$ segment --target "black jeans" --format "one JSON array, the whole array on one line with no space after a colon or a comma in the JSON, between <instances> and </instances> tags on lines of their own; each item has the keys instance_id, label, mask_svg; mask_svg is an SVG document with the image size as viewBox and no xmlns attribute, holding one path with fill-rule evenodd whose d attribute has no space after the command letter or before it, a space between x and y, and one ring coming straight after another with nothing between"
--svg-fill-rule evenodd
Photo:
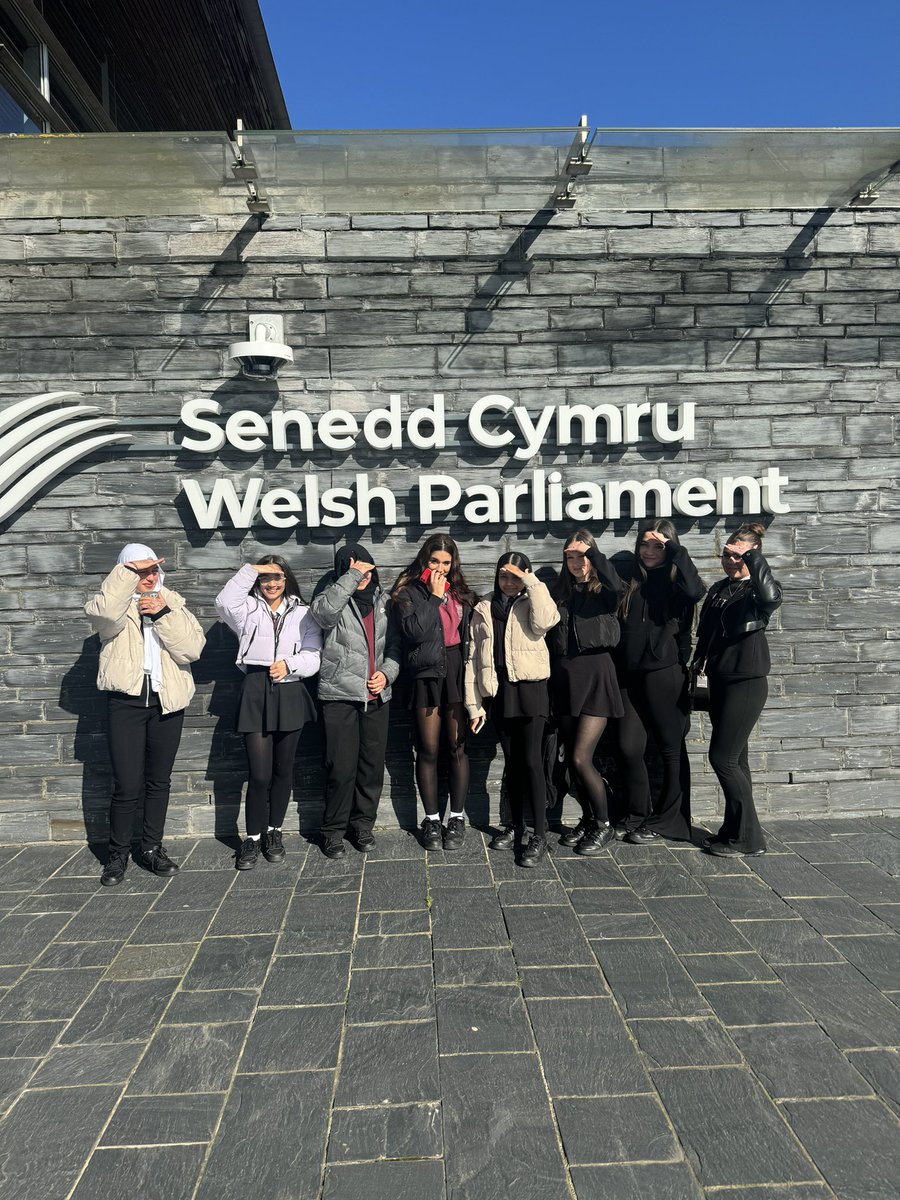
<instances>
[{"instance_id":1,"label":"black jeans","mask_svg":"<svg viewBox=\"0 0 900 1200\"><path fill-rule=\"evenodd\" d=\"M748 742L765 704L768 692L767 678L763 677L729 682L710 676L710 719L712 727L708 757L724 793L725 805L724 820L715 838L745 853L765 849L765 838L757 817L752 792L752 781L748 763Z\"/></svg>"},{"instance_id":2,"label":"black jeans","mask_svg":"<svg viewBox=\"0 0 900 1200\"><path fill-rule=\"evenodd\" d=\"M667 838L688 840L691 835L690 799L690 770L685 740L689 725L684 668L679 664L651 672L627 672L620 681L625 712L618 722L618 740L623 761L628 809L627 826L634 828L641 824ZM648 734L654 739L661 761L663 772L662 785L656 805L652 804L645 755Z\"/></svg>"},{"instance_id":3,"label":"black jeans","mask_svg":"<svg viewBox=\"0 0 900 1200\"><path fill-rule=\"evenodd\" d=\"M348 832L357 835L370 832L374 824L383 786L390 703L369 706L367 711L360 703L339 701L322 701L321 706L325 736L326 800L321 830L325 839L338 839Z\"/></svg>"},{"instance_id":4,"label":"black jeans","mask_svg":"<svg viewBox=\"0 0 900 1200\"><path fill-rule=\"evenodd\" d=\"M543 734L545 723L544 718L514 717L494 720L497 736L504 756L506 793L509 807L510 823L521 829L530 818L535 834L545 836L547 826L547 791L543 757Z\"/></svg>"},{"instance_id":5,"label":"black jeans","mask_svg":"<svg viewBox=\"0 0 900 1200\"><path fill-rule=\"evenodd\" d=\"M163 715L158 696L151 691L148 697L133 697L118 693L108 693L108 746L113 775L113 790L110 814L110 849L127 853L132 847L136 809L143 793L142 851L146 852L161 844L170 795L171 775L183 728L184 710Z\"/></svg>"}]
</instances>

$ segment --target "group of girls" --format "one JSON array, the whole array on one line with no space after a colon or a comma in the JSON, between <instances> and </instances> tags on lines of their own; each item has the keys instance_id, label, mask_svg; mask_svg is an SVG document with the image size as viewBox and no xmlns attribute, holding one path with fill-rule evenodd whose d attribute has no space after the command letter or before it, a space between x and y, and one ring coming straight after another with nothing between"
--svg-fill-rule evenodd
<instances>
[{"instance_id":1,"label":"group of girls","mask_svg":"<svg viewBox=\"0 0 900 1200\"><path fill-rule=\"evenodd\" d=\"M769 657L764 629L782 597L761 550L763 527L744 524L730 536L721 556L725 577L708 591L669 520L643 522L629 577L623 581L588 531L578 530L564 544L561 570L552 595L525 554L512 551L497 560L492 596L479 601L465 580L456 543L445 533L430 536L388 594L370 554L361 544L339 548L333 569L306 605L291 567L277 554L241 567L215 599L218 614L238 637L237 664L244 673L236 724L245 741L249 770L244 837L235 861L239 871L285 859L282 830L291 794L294 758L302 729L317 713L304 681L316 674L325 745L326 785L321 847L330 859L345 855L345 839L363 853L375 847L373 830L383 783L392 686L404 675L416 729L415 780L424 810L420 834L425 849L457 850L464 842L469 773L466 740L491 720L504 757L509 819L489 844L495 851L518 846L520 866L535 867L547 852L545 734L555 728L582 818L559 839L582 855L599 855L617 835L636 843L691 839L690 780L685 741L690 720L689 672L702 667L709 679L710 761L725 794L725 820L703 848L715 855L762 854L766 847L753 802L746 746L766 700ZM164 876L178 871L161 844L170 780L186 704L194 692L189 665L203 651L204 635L179 596L163 586L162 561L145 545L129 545L86 610L102 641L98 687L109 692L109 743L113 774L109 858L100 882L111 887L124 879L139 796L145 796L141 843L144 866ZM611 720L624 768L626 811L612 824L604 778L595 763L595 749ZM649 736L656 744L662 767L661 787L653 800L644 756ZM446 824L441 821L438 796L438 760L442 742L447 752L449 796ZM695 609L705 592L692 662L690 656Z\"/></svg>"}]
</instances>

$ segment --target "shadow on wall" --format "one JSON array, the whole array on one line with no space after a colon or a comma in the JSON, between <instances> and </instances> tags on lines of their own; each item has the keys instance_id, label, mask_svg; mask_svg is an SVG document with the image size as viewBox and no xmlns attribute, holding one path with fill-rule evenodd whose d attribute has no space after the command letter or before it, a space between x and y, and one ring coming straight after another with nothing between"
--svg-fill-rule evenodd
<instances>
[{"instance_id":1,"label":"shadow on wall","mask_svg":"<svg viewBox=\"0 0 900 1200\"><path fill-rule=\"evenodd\" d=\"M106 706L96 687L100 645L99 636L91 635L84 640L79 656L61 681L59 707L77 717L73 748L74 760L82 765L82 788L81 805L87 840L90 845L105 845L108 839L108 828L111 776L106 737Z\"/></svg>"}]
</instances>

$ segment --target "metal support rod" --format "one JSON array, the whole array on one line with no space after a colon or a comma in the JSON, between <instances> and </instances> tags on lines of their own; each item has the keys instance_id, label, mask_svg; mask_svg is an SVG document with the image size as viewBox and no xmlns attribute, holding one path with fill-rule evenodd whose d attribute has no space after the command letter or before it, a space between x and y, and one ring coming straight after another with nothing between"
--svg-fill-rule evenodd
<instances>
[{"instance_id":1,"label":"metal support rod","mask_svg":"<svg viewBox=\"0 0 900 1200\"><path fill-rule=\"evenodd\" d=\"M551 207L562 209L572 209L576 202L570 193L576 179L588 173L591 169L591 163L587 157L593 140L588 141L589 127L587 116L582 115L574 138L566 154L563 166L554 185L551 201Z\"/></svg>"}]
</instances>

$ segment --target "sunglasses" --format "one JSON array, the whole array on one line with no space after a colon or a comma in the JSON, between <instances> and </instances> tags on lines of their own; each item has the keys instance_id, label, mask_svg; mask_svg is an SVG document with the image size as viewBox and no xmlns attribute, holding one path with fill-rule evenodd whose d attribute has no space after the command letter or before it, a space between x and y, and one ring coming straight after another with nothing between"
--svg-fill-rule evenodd
<instances>
[{"instance_id":1,"label":"sunglasses","mask_svg":"<svg viewBox=\"0 0 900 1200\"><path fill-rule=\"evenodd\" d=\"M259 576L259 583L267 583L283 581L286 577L282 574L268 574L262 575Z\"/></svg>"},{"instance_id":2,"label":"sunglasses","mask_svg":"<svg viewBox=\"0 0 900 1200\"><path fill-rule=\"evenodd\" d=\"M726 551L723 551L721 557L727 560L731 561L738 562L743 560L743 555L730 553Z\"/></svg>"}]
</instances>

